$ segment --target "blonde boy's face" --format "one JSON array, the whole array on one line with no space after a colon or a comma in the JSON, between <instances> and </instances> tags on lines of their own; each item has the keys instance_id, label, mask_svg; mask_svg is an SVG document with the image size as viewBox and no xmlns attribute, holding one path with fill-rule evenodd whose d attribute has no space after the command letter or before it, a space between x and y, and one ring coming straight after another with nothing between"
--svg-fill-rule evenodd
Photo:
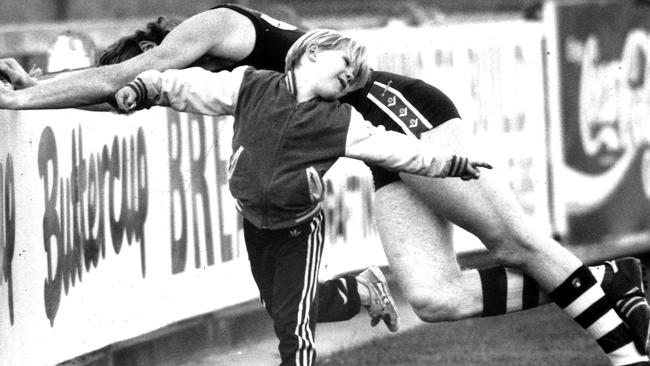
<instances>
[{"instance_id":1,"label":"blonde boy's face","mask_svg":"<svg viewBox=\"0 0 650 366\"><path fill-rule=\"evenodd\" d=\"M351 85L355 77L354 68L348 57L346 52L342 50L327 50L317 49L313 58L313 76L317 79L315 90L316 95L327 100L334 100L343 96L351 91Z\"/></svg>"}]
</instances>

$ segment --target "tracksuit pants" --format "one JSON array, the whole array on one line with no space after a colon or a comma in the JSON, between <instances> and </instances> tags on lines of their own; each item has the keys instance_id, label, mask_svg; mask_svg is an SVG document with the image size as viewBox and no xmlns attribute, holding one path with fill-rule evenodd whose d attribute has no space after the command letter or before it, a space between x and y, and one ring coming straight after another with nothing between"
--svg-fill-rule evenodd
<instances>
[{"instance_id":1,"label":"tracksuit pants","mask_svg":"<svg viewBox=\"0 0 650 366\"><path fill-rule=\"evenodd\" d=\"M321 210L312 220L288 229L271 230L259 229L244 219L244 233L252 274L259 290L264 307L272 318L274 331L279 341L279 350L281 357L281 366L314 366L316 356L315 343L315 329L318 313L317 283L324 238L324 215Z\"/></svg>"},{"instance_id":2,"label":"tracksuit pants","mask_svg":"<svg viewBox=\"0 0 650 366\"><path fill-rule=\"evenodd\" d=\"M349 275L345 275L340 277L332 279L319 283L317 292L319 305L318 310L317 322L321 323L345 321L351 319L359 313L361 308L360 299L357 287L358 285L355 276Z\"/></svg>"}]
</instances>

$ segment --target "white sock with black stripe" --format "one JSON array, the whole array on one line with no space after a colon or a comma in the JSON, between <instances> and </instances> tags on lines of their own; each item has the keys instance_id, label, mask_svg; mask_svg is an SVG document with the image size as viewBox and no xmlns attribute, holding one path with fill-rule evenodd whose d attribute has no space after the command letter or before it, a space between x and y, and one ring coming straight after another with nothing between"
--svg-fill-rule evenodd
<instances>
[{"instance_id":1,"label":"white sock with black stripe","mask_svg":"<svg viewBox=\"0 0 650 366\"><path fill-rule=\"evenodd\" d=\"M549 301L548 296L539 287L535 280L516 269L503 267L498 267L483 268L478 270L481 282L483 299L483 308L482 317L496 316L512 312L520 311L536 307Z\"/></svg>"},{"instance_id":2,"label":"white sock with black stripe","mask_svg":"<svg viewBox=\"0 0 650 366\"><path fill-rule=\"evenodd\" d=\"M581 266L561 284L549 294L550 299L566 312L594 338L609 358L613 365L618 366L637 364L641 362L648 362L648 357L638 352L625 326L606 298L604 293L594 277L586 266Z\"/></svg>"},{"instance_id":3,"label":"white sock with black stripe","mask_svg":"<svg viewBox=\"0 0 650 366\"><path fill-rule=\"evenodd\" d=\"M483 300L483 310L481 316L485 317L502 315L508 313L525 310L549 303L551 301L546 293L540 288L535 280L518 269L506 267L496 266L477 270L481 281ZM598 284L602 284L605 272L605 265L587 267L596 279Z\"/></svg>"}]
</instances>

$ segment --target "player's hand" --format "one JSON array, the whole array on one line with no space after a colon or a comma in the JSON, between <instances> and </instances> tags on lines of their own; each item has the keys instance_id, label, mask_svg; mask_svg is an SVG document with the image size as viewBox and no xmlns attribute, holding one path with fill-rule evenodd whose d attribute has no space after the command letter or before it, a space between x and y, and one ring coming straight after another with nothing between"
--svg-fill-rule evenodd
<instances>
[{"instance_id":1,"label":"player's hand","mask_svg":"<svg viewBox=\"0 0 650 366\"><path fill-rule=\"evenodd\" d=\"M5 59L0 59L0 76L3 76L10 82L14 89L22 89L36 85L38 81L34 76L38 76L38 73L31 74L25 71L25 70L15 59L11 58L7 58Z\"/></svg>"},{"instance_id":2,"label":"player's hand","mask_svg":"<svg viewBox=\"0 0 650 366\"><path fill-rule=\"evenodd\" d=\"M137 107L137 102L138 96L136 92L131 86L125 86L116 92L115 97L116 105L117 103L118 112L123 113L128 113Z\"/></svg>"},{"instance_id":3,"label":"player's hand","mask_svg":"<svg viewBox=\"0 0 650 366\"><path fill-rule=\"evenodd\" d=\"M15 109L15 92L13 89L12 85L7 82L8 84L6 87L3 82L0 85L0 109Z\"/></svg>"},{"instance_id":4,"label":"player's hand","mask_svg":"<svg viewBox=\"0 0 650 366\"><path fill-rule=\"evenodd\" d=\"M492 169L491 165L485 162L477 161L469 161L466 166L465 170L461 173L460 178L465 181L475 179L480 179L480 168Z\"/></svg>"}]
</instances>

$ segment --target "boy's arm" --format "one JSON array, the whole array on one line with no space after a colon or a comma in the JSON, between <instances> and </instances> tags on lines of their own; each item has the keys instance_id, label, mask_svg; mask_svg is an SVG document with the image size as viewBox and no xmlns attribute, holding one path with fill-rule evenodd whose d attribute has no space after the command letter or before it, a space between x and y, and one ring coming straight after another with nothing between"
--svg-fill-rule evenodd
<instances>
[{"instance_id":1,"label":"boy's arm","mask_svg":"<svg viewBox=\"0 0 650 366\"><path fill-rule=\"evenodd\" d=\"M360 160L389 169L421 175L440 178L451 177L459 177L465 180L479 178L479 172L478 167L491 168L489 164L472 160L436 149L431 145L412 137L392 131L387 131L382 127L375 127L363 118L356 110L352 109L350 125L346 145L346 156Z\"/></svg>"},{"instance_id":2,"label":"boy's arm","mask_svg":"<svg viewBox=\"0 0 650 366\"><path fill-rule=\"evenodd\" d=\"M217 73L213 73L200 68L192 68L181 70L169 70L162 72L151 70L142 73L116 93L116 101L120 110L125 112L154 105L170 107L178 111L196 113L215 116L220 115L234 115L238 96L243 77L247 67L243 66L230 71L224 71Z\"/></svg>"}]
</instances>

